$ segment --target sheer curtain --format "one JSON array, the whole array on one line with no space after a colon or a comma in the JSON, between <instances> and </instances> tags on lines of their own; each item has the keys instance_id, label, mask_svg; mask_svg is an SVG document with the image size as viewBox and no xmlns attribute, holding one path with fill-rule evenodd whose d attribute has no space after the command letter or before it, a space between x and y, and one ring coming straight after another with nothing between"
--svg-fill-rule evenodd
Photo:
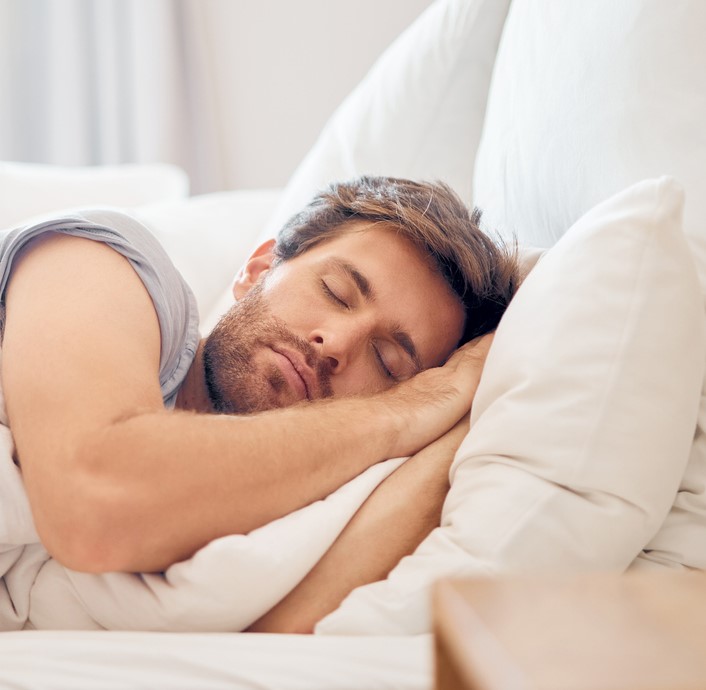
<instances>
[{"instance_id":1,"label":"sheer curtain","mask_svg":"<svg viewBox=\"0 0 706 690\"><path fill-rule=\"evenodd\" d=\"M197 0L0 0L0 159L73 165L162 162L172 162L186 169L192 181L192 193L224 188L223 148L219 143L220 130L205 13L206 4Z\"/></svg>"}]
</instances>

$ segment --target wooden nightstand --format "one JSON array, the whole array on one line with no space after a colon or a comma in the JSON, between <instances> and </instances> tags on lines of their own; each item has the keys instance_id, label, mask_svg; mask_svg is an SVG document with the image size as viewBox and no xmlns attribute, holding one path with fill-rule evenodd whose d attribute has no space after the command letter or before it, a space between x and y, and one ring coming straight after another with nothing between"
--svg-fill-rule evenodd
<instances>
[{"instance_id":1,"label":"wooden nightstand","mask_svg":"<svg viewBox=\"0 0 706 690\"><path fill-rule=\"evenodd\" d=\"M447 580L439 582L434 590L435 640L437 659L436 690L704 690L706 686L706 573L650 573L552 578Z\"/></svg>"}]
</instances>

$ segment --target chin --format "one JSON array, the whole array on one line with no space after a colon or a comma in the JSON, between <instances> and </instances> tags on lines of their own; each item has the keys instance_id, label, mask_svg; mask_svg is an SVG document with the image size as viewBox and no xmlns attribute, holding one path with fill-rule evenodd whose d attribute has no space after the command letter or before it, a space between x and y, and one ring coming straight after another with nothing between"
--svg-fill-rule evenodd
<instances>
[{"instance_id":1,"label":"chin","mask_svg":"<svg viewBox=\"0 0 706 690\"><path fill-rule=\"evenodd\" d=\"M225 391L216 389L213 394L209 393L214 411L223 414L237 414L242 415L253 414L286 407L296 403L296 401L287 402L283 397L268 384L260 385L238 386L235 390Z\"/></svg>"}]
</instances>

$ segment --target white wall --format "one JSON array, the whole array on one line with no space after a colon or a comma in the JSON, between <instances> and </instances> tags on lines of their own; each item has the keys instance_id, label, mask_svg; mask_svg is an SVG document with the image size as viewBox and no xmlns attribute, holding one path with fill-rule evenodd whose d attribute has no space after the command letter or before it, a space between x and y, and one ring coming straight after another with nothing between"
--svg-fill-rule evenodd
<instances>
[{"instance_id":1,"label":"white wall","mask_svg":"<svg viewBox=\"0 0 706 690\"><path fill-rule=\"evenodd\" d=\"M282 186L313 143L327 118L364 75L383 50L430 4L431 0L258 0L206 0L210 3L208 30L213 39L215 60L213 66L217 79L222 140L227 150L224 184L229 188Z\"/></svg>"},{"instance_id":2,"label":"white wall","mask_svg":"<svg viewBox=\"0 0 706 690\"><path fill-rule=\"evenodd\" d=\"M317 137L328 117L365 74L377 57L429 5L432 0L0 0L0 159L64 165L169 162L186 168L196 194L220 189L282 187Z\"/></svg>"}]
</instances>

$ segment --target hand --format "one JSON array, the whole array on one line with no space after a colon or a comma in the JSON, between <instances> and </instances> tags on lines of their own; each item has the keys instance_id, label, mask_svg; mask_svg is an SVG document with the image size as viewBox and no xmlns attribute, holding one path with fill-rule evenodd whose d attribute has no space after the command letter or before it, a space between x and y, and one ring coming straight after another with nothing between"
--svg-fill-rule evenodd
<instances>
[{"instance_id":1,"label":"hand","mask_svg":"<svg viewBox=\"0 0 706 690\"><path fill-rule=\"evenodd\" d=\"M396 427L398 434L395 445L396 455L411 455L433 441L448 430L470 410L494 335L488 334L471 341L457 350L443 366L427 370L381 395L397 419Z\"/></svg>"}]
</instances>

